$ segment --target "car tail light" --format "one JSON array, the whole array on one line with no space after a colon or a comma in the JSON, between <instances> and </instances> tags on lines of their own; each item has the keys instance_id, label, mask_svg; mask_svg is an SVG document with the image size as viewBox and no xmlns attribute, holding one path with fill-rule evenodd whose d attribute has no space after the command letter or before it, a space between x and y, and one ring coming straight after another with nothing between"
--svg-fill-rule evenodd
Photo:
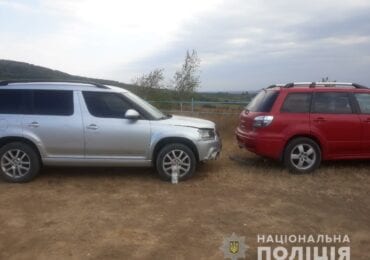
<instances>
[{"instance_id":1,"label":"car tail light","mask_svg":"<svg viewBox=\"0 0 370 260\"><path fill-rule=\"evenodd\" d=\"M258 116L254 118L253 125L254 128L258 128L265 127L271 124L273 120L274 117L272 116Z\"/></svg>"}]
</instances>

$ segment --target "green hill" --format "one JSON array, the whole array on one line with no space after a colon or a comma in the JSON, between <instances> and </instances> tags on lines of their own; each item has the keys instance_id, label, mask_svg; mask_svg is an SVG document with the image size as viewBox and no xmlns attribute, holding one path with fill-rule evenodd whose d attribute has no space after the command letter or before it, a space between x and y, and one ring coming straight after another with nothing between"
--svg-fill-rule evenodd
<instances>
[{"instance_id":1,"label":"green hill","mask_svg":"<svg viewBox=\"0 0 370 260\"><path fill-rule=\"evenodd\" d=\"M185 101L185 100L190 101L191 99L212 102L216 102L249 101L251 97L248 92L242 93L214 92L202 92L190 94L186 96L179 96L178 93L171 89L145 89L141 87L116 81L110 80L91 78L78 76L40 66L22 62L0 59L0 80L36 80L65 81L84 81L112 85L127 89L135 93L148 100L155 101L176 101L180 100ZM166 104L155 103L159 106L166 106Z\"/></svg>"},{"instance_id":2,"label":"green hill","mask_svg":"<svg viewBox=\"0 0 370 260\"><path fill-rule=\"evenodd\" d=\"M136 86L119 82L117 81L108 80L92 78L78 76L40 66L35 65L23 62L14 61L10 60L0 60L0 80L40 80L63 81L63 80L70 81L76 80L77 81L84 81L97 82L97 83L113 85L132 90L136 89Z\"/></svg>"}]
</instances>

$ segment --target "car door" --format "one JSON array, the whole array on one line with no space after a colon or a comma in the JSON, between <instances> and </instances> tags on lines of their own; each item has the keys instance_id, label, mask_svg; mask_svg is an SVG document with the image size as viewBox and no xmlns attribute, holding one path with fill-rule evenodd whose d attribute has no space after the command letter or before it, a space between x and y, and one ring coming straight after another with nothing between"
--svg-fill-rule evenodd
<instances>
[{"instance_id":1,"label":"car door","mask_svg":"<svg viewBox=\"0 0 370 260\"><path fill-rule=\"evenodd\" d=\"M143 117L137 119L129 119L125 118L125 114L128 109L132 109L133 105L120 93L106 92L82 91L80 97L83 102L85 133L85 152L86 158L132 159L146 159L150 140L150 122Z\"/></svg>"},{"instance_id":2,"label":"car door","mask_svg":"<svg viewBox=\"0 0 370 260\"><path fill-rule=\"evenodd\" d=\"M355 100L357 101L359 108L359 117L361 121L362 125L362 129L361 140L363 153L366 155L370 155L370 93L354 93Z\"/></svg>"},{"instance_id":3,"label":"car door","mask_svg":"<svg viewBox=\"0 0 370 260\"><path fill-rule=\"evenodd\" d=\"M276 121L275 126L281 134L283 138L288 139L297 134L310 134L310 108L312 96L312 93L308 92L293 92L287 94L281 107L280 112L276 116Z\"/></svg>"},{"instance_id":4,"label":"car door","mask_svg":"<svg viewBox=\"0 0 370 260\"><path fill-rule=\"evenodd\" d=\"M22 118L23 132L24 137L34 141L40 147L44 157L83 158L84 153L83 127L78 102L78 98L72 90L29 90L27 97L29 109L26 110Z\"/></svg>"},{"instance_id":5,"label":"car door","mask_svg":"<svg viewBox=\"0 0 370 260\"><path fill-rule=\"evenodd\" d=\"M311 131L318 135L325 141L327 148L327 153L329 157L343 157L357 155L361 153L361 140L362 124L353 107L350 100L350 94L346 92L333 92L330 91L326 92L315 92L310 119L310 123Z\"/></svg>"}]
</instances>

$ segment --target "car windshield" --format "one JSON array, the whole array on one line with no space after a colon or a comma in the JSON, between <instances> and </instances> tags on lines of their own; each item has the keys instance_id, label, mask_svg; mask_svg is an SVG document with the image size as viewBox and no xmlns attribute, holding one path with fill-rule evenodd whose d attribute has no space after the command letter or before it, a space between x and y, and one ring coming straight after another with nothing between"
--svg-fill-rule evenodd
<instances>
[{"instance_id":1,"label":"car windshield","mask_svg":"<svg viewBox=\"0 0 370 260\"><path fill-rule=\"evenodd\" d=\"M166 115L163 113L158 109L146 101L134 94L130 92L125 92L124 95L147 112L148 113L156 120L158 120L168 118L168 115Z\"/></svg>"}]
</instances>

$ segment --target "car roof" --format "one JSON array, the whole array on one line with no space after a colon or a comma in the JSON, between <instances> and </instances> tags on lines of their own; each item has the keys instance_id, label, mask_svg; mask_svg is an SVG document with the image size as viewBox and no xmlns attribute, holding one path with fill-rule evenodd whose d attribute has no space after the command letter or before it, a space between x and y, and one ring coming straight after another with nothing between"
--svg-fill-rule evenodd
<instances>
[{"instance_id":1,"label":"car roof","mask_svg":"<svg viewBox=\"0 0 370 260\"><path fill-rule=\"evenodd\" d=\"M0 81L0 89L27 89L50 90L73 90L86 91L109 92L128 92L127 90L122 88L110 85L105 85L96 83L82 82L65 82L63 81L59 82L49 81L51 82L45 81L26 82L8 81Z\"/></svg>"}]
</instances>

